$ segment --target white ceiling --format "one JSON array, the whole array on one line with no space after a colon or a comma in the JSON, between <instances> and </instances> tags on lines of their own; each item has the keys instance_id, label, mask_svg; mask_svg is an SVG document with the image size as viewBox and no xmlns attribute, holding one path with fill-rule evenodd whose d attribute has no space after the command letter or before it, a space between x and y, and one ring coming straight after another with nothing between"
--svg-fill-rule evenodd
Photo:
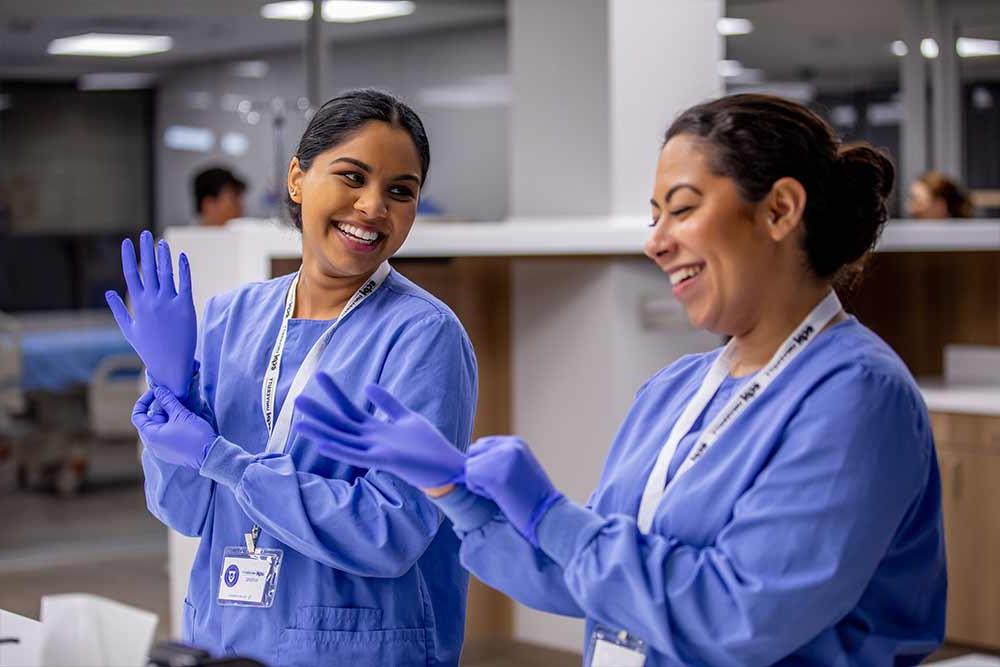
<instances>
[{"instance_id":1,"label":"white ceiling","mask_svg":"<svg viewBox=\"0 0 1000 667\"><path fill-rule=\"evenodd\" d=\"M303 45L307 26L301 22L264 20L258 15L264 0L0 0L0 79L71 78L90 71L154 71L200 61L247 57ZM809 81L824 89L854 89L880 83L897 83L899 63L887 46L901 36L903 0L727 0L726 15L750 18L756 27L752 34L727 38L727 57L741 61L746 67L761 69L768 81ZM418 10L408 17L358 24L325 24L329 39L342 41L501 22L506 19L506 0L416 0ZM51 39L94 31L112 31L172 35L175 48L168 53L129 59L65 57L47 55L46 48ZM1000 39L1000 0L939 0L962 6L962 32L964 36ZM1000 57L962 60L965 78L1000 80Z\"/></svg>"},{"instance_id":2,"label":"white ceiling","mask_svg":"<svg viewBox=\"0 0 1000 667\"><path fill-rule=\"evenodd\" d=\"M854 89L878 83L897 84L899 75L899 59L888 50L891 42L902 38L903 0L727 0L727 15L752 19L754 30L750 35L727 37L727 57L738 60L746 67L762 69L766 78L773 81L810 80L826 89ZM1000 0L951 0L961 13L960 34L969 37L1000 39ZM1000 56L962 60L963 75L967 78L1000 79Z\"/></svg>"},{"instance_id":3,"label":"white ceiling","mask_svg":"<svg viewBox=\"0 0 1000 667\"><path fill-rule=\"evenodd\" d=\"M108 71L154 71L193 62L254 55L303 46L307 27L306 22L266 20L259 16L263 0L0 0L0 78L16 79L53 78L71 78L87 72ZM416 0L416 11L409 16L357 24L324 24L328 39L342 41L501 22L506 18L505 0ZM51 56L45 52L51 39L89 32L115 32L171 35L175 47L167 53L128 59Z\"/></svg>"}]
</instances>

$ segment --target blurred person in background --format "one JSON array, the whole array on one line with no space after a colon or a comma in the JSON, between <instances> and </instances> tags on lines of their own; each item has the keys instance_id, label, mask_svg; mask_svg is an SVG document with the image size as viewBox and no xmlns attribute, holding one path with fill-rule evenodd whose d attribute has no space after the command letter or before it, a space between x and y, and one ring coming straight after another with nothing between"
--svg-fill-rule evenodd
<instances>
[{"instance_id":1,"label":"blurred person in background","mask_svg":"<svg viewBox=\"0 0 1000 667\"><path fill-rule=\"evenodd\" d=\"M973 206L969 194L959 183L938 171L929 171L920 176L910 187L907 202L908 217L919 219L943 219L968 218L973 216Z\"/></svg>"},{"instance_id":2,"label":"blurred person in background","mask_svg":"<svg viewBox=\"0 0 1000 667\"><path fill-rule=\"evenodd\" d=\"M192 183L195 207L199 224L203 226L222 226L232 219L242 217L244 212L243 195L246 189L246 184L229 170L221 167L212 167L200 171L194 178Z\"/></svg>"}]
</instances>

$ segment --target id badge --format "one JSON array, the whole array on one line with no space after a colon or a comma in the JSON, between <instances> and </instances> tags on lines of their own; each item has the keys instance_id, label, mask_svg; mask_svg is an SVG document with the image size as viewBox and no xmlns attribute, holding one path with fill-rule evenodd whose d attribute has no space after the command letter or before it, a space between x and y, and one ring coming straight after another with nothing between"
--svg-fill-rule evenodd
<instances>
[{"instance_id":1,"label":"id badge","mask_svg":"<svg viewBox=\"0 0 1000 667\"><path fill-rule=\"evenodd\" d=\"M243 547L227 547L224 551L224 557L220 575L218 602L219 605L267 608L271 607L274 601L283 554L283 550L260 548L251 551Z\"/></svg>"},{"instance_id":2,"label":"id badge","mask_svg":"<svg viewBox=\"0 0 1000 667\"><path fill-rule=\"evenodd\" d=\"M624 630L616 633L602 627L597 626L592 634L589 653L591 657L588 667L644 667L648 650L642 640L629 636Z\"/></svg>"}]
</instances>

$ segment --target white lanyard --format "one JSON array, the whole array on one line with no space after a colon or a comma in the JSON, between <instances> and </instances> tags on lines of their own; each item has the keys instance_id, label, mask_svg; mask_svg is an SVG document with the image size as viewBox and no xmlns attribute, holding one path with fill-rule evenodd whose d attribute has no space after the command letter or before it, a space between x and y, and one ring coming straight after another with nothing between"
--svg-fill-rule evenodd
<instances>
[{"instance_id":1,"label":"white lanyard","mask_svg":"<svg viewBox=\"0 0 1000 667\"><path fill-rule=\"evenodd\" d=\"M697 462L732 424L764 391L793 360L814 340L816 336L843 308L835 292L831 291L813 310L780 347L764 368L757 372L739 393L731 399L701 434L671 481L675 482ZM704 410L736 363L734 341L730 341L709 370L701 386L678 419L660 453L647 481L640 503L637 520L640 531L646 534L650 530L656 510L667 489L667 477L670 465L680 442L690 431L694 423Z\"/></svg>"},{"instance_id":2,"label":"white lanyard","mask_svg":"<svg viewBox=\"0 0 1000 667\"><path fill-rule=\"evenodd\" d=\"M293 313L299 274L295 277L288 291L281 325L265 373L261 393L263 417L269 432L269 438L266 451L271 453L284 451L290 428L295 399L299 396L318 366L321 357L338 325L382 284L392 269L388 262L383 262L364 285L353 295L332 325L323 333L310 350L296 373L275 424L274 413L278 381L289 321Z\"/></svg>"}]
</instances>

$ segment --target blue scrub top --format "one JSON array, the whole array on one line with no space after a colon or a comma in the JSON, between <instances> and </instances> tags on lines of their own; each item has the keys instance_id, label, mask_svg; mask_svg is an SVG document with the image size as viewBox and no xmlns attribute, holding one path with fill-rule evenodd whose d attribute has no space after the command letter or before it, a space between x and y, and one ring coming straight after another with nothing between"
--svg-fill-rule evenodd
<instances>
[{"instance_id":1,"label":"blue scrub top","mask_svg":"<svg viewBox=\"0 0 1000 667\"><path fill-rule=\"evenodd\" d=\"M217 427L222 437L213 445L200 472L165 463L143 452L148 507L161 521L183 534L201 537L185 602L184 640L218 655L246 655L273 666L458 664L464 629L467 575L458 563L458 541L452 529L439 530L443 517L423 493L387 473L355 468L322 456L310 441L293 436L285 454L265 454L268 435L261 408L261 382L280 324L291 275L266 282L251 284L208 301L199 331L200 393L188 403ZM447 306L393 270L380 288L341 321L319 363L357 403L374 412L362 393L368 383L377 382L429 419L463 451L469 444L476 398L477 374L474 354L463 327ZM285 550L275 601L270 609L221 606L216 603L224 547L244 545L243 536L255 522L263 528L258 546ZM289 326L276 398L279 411L300 363L330 322L292 319Z\"/></svg>"},{"instance_id":2,"label":"blue scrub top","mask_svg":"<svg viewBox=\"0 0 1000 667\"><path fill-rule=\"evenodd\" d=\"M719 351L686 357L660 371L641 388L612 445L599 483L586 508L566 499L555 504L538 525L539 549L535 549L505 521L495 504L462 488L437 501L462 536L461 562L486 583L539 610L587 618L586 652L594 625L627 631L649 644L648 666L855 665L915 665L942 643L944 630L946 579L939 476L927 411L909 371L885 343L852 317L822 332L685 476L668 485L648 535L638 532L636 518L644 486L671 428L701 384ZM672 476L697 435L743 379L728 379L679 447L671 466Z\"/></svg>"}]
</instances>

